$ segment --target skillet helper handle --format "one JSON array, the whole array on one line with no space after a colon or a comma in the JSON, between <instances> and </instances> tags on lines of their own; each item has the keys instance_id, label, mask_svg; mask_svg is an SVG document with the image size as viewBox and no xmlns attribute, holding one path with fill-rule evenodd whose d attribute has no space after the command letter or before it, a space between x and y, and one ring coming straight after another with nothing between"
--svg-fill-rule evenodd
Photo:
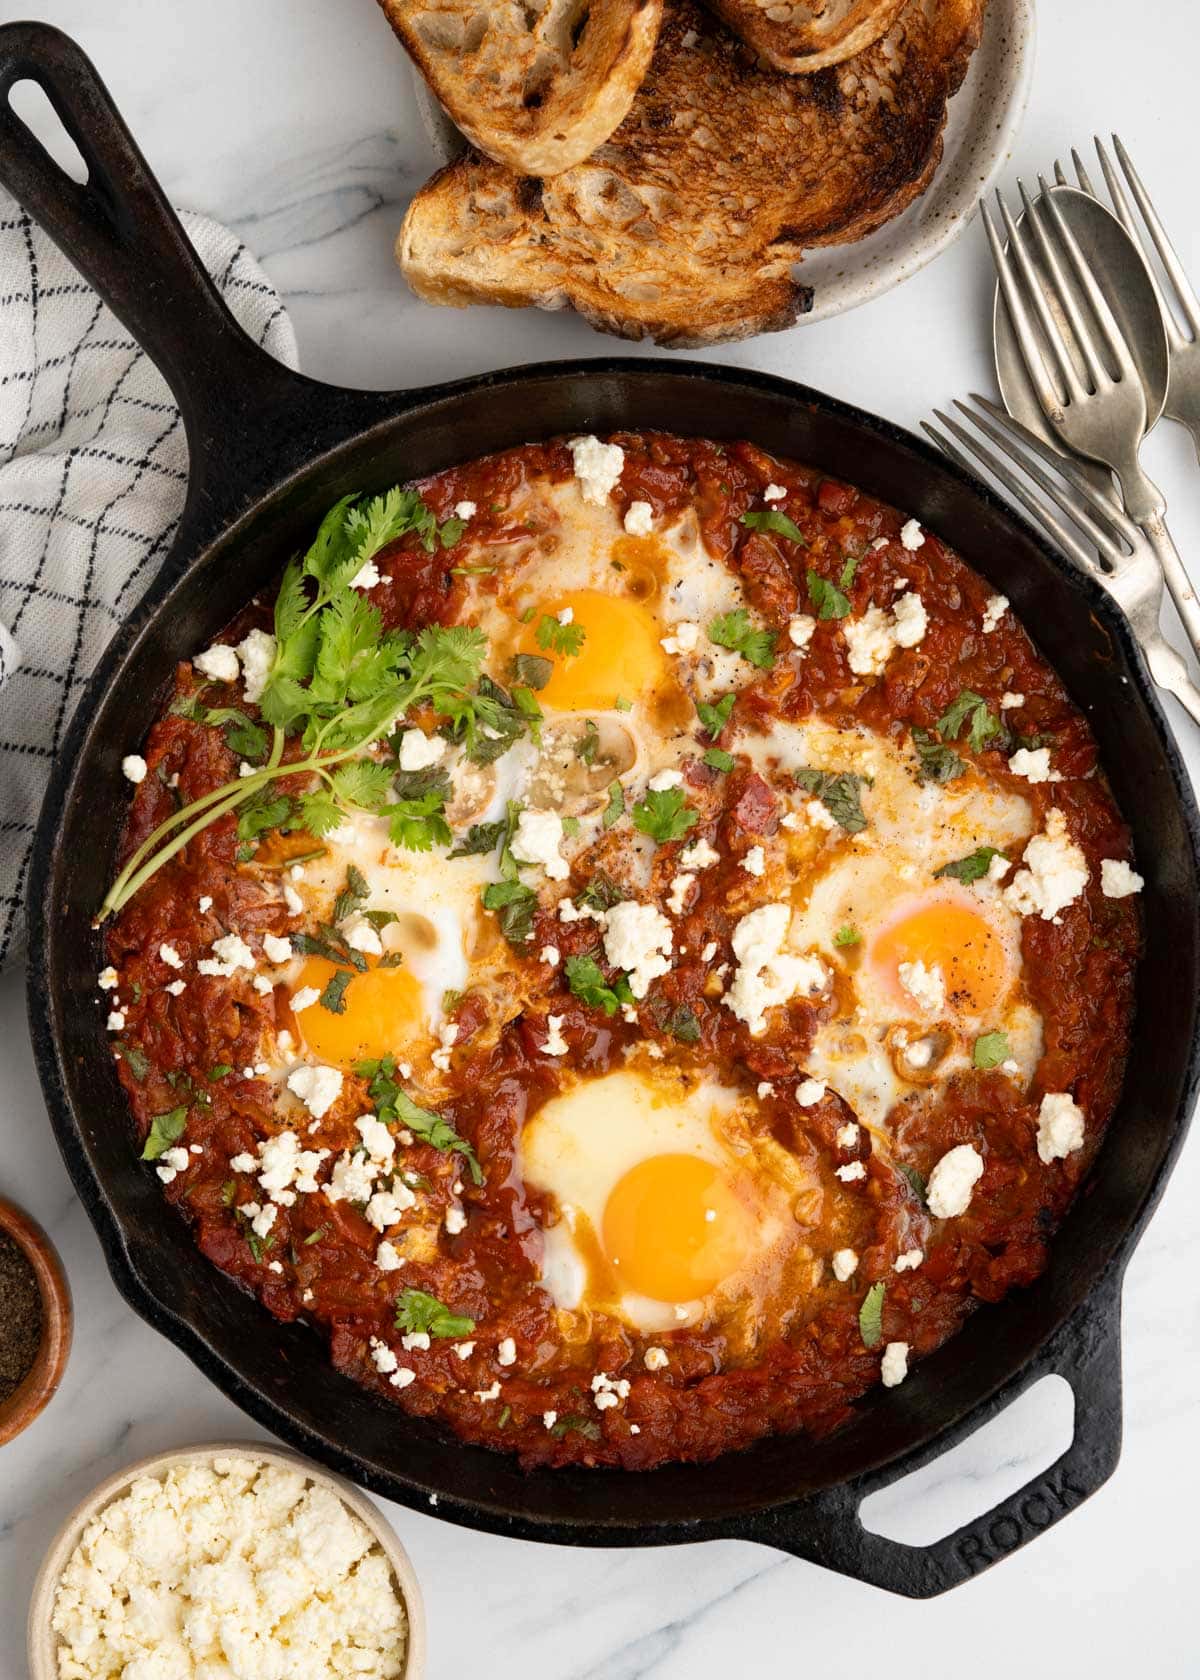
<instances>
[{"instance_id":1,"label":"skillet helper handle","mask_svg":"<svg viewBox=\"0 0 1200 1680\"><path fill-rule=\"evenodd\" d=\"M980 1425L977 1415L927 1448L885 1468L770 1514L741 1533L878 1587L911 1598L930 1599L966 1581L1030 1543L1096 1492L1115 1470L1120 1455L1122 1428L1120 1331L1121 1276L1118 1270L1077 1310L1018 1381L994 1398L989 1411L995 1416L1040 1377L1056 1372L1069 1382L1075 1399L1074 1434L1070 1446L1049 1468L976 1519L929 1545L907 1545L871 1532L863 1526L859 1513L864 1498L941 1455Z\"/></svg>"},{"instance_id":2,"label":"skillet helper handle","mask_svg":"<svg viewBox=\"0 0 1200 1680\"><path fill-rule=\"evenodd\" d=\"M19 22L0 26L0 181L53 239L143 347L164 376L184 414L189 433L216 380L226 385L242 368L261 379L263 362L280 367L245 335L229 313L90 60L70 37L42 22ZM27 79L41 87L87 167L88 180L79 184L59 165L14 110L9 97L14 86Z\"/></svg>"}]
</instances>

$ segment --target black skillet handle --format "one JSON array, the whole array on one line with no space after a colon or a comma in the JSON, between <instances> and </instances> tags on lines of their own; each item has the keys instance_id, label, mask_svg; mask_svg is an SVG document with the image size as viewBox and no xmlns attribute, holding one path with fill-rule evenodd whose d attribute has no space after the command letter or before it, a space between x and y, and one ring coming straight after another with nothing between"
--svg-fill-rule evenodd
<instances>
[{"instance_id":1,"label":"black skillet handle","mask_svg":"<svg viewBox=\"0 0 1200 1680\"><path fill-rule=\"evenodd\" d=\"M1036 1539L1099 1489L1117 1467L1122 1441L1121 1355L1120 1350L1121 1274L1114 1268L1018 1380L992 1399L987 1412L994 1417L1042 1375L1057 1373L1069 1381L1075 1400L1074 1435L1069 1448L1045 1471L978 1518L930 1545L909 1546L870 1532L861 1524L859 1509L865 1497L936 1458L973 1432L983 1420L976 1411L962 1426L939 1437L932 1446L887 1467L755 1520L740 1533L889 1591L913 1598L931 1598L957 1586Z\"/></svg>"},{"instance_id":2,"label":"black skillet handle","mask_svg":"<svg viewBox=\"0 0 1200 1680\"><path fill-rule=\"evenodd\" d=\"M290 371L255 344L231 316L90 60L72 39L49 25L31 21L0 25L0 181L58 245L148 353L171 388L183 414L190 450L189 496L181 526L192 552L258 495L324 450L381 417L388 400L373 393L340 392ZM13 86L28 79L41 87L87 166L87 182L77 183L59 166L13 109L9 96Z\"/></svg>"}]
</instances>

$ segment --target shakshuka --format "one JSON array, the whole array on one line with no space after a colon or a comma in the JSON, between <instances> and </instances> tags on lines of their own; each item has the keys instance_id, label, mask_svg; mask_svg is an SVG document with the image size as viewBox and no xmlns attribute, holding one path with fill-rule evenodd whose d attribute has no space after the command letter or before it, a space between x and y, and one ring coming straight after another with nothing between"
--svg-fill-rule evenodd
<instances>
[{"instance_id":1,"label":"shakshuka","mask_svg":"<svg viewBox=\"0 0 1200 1680\"><path fill-rule=\"evenodd\" d=\"M875 1382L894 1387L976 1307L1036 1278L1118 1098L1132 1019L1141 882L1087 725L1001 595L913 518L750 444L623 433L522 447L333 509L277 586L184 665L146 742L123 761L133 793L118 876L102 911L108 958L98 992L145 1159L208 1257L277 1316L324 1328L336 1368L401 1408L536 1467L704 1460L777 1431L829 1432Z\"/></svg>"}]
</instances>

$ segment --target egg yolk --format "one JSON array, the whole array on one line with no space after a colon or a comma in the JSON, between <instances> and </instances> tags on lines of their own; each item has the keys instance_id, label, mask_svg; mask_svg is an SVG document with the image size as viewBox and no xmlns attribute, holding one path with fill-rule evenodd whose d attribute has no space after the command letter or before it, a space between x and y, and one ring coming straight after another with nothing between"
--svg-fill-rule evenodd
<instances>
[{"instance_id":1,"label":"egg yolk","mask_svg":"<svg viewBox=\"0 0 1200 1680\"><path fill-rule=\"evenodd\" d=\"M907 999L898 974L900 964L922 962L926 968L939 967L944 981L948 1009L954 1012L972 1015L986 1015L1002 1002L1009 984L1009 965L1004 943L987 919L964 905L936 902L925 904L888 926L873 941L869 957L889 989L901 1000Z\"/></svg>"},{"instance_id":2,"label":"egg yolk","mask_svg":"<svg viewBox=\"0 0 1200 1680\"><path fill-rule=\"evenodd\" d=\"M742 1264L751 1240L750 1216L716 1165L699 1157L678 1153L648 1157L626 1172L609 1195L603 1214L602 1240L605 1253L623 1288L661 1301L682 1303L707 1294Z\"/></svg>"},{"instance_id":3,"label":"egg yolk","mask_svg":"<svg viewBox=\"0 0 1200 1680\"><path fill-rule=\"evenodd\" d=\"M649 608L632 599L595 590L580 590L539 603L534 617L523 636L519 651L552 659L553 671L538 697L549 708L568 711L610 710L618 697L631 701L660 686L666 665L659 643L661 629ZM537 629L544 616L555 617L567 608L572 612L571 626L584 633L578 654L559 653L538 644Z\"/></svg>"},{"instance_id":4,"label":"egg yolk","mask_svg":"<svg viewBox=\"0 0 1200 1680\"><path fill-rule=\"evenodd\" d=\"M306 1049L326 1064L350 1070L358 1060L382 1057L422 1032L427 1024L421 985L406 966L385 967L368 958L368 969L354 973L341 995L343 1007L339 1013L317 1001L294 1016ZM321 956L307 959L292 992L311 987L322 992L335 974L347 972Z\"/></svg>"}]
</instances>

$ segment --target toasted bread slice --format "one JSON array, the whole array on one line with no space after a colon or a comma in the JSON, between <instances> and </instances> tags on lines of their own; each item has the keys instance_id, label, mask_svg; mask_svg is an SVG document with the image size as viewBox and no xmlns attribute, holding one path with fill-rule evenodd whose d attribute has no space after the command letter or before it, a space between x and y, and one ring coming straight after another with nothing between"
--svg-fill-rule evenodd
<instances>
[{"instance_id":1,"label":"toasted bread slice","mask_svg":"<svg viewBox=\"0 0 1200 1680\"><path fill-rule=\"evenodd\" d=\"M760 68L744 45L693 0L668 0L651 69L625 122L590 160L547 181L518 176L472 154L442 170L415 196L399 233L397 256L413 290L433 303L575 308L602 331L677 347L702 346L787 327L811 305L811 294L791 273L806 247L856 240L900 212L924 189L940 159L946 108L978 39L983 0L910 0L883 41L850 63L804 78Z\"/></svg>"},{"instance_id":2,"label":"toasted bread slice","mask_svg":"<svg viewBox=\"0 0 1200 1680\"><path fill-rule=\"evenodd\" d=\"M565 170L592 154L624 119L650 63L661 20L663 0L427 0L379 0L384 13L452 120L480 152L520 173L548 176Z\"/></svg>"},{"instance_id":3,"label":"toasted bread slice","mask_svg":"<svg viewBox=\"0 0 1200 1680\"><path fill-rule=\"evenodd\" d=\"M845 61L868 49L886 33L905 4L905 0L786 0L708 0L713 9L748 44L776 68L794 74L808 74Z\"/></svg>"}]
</instances>

